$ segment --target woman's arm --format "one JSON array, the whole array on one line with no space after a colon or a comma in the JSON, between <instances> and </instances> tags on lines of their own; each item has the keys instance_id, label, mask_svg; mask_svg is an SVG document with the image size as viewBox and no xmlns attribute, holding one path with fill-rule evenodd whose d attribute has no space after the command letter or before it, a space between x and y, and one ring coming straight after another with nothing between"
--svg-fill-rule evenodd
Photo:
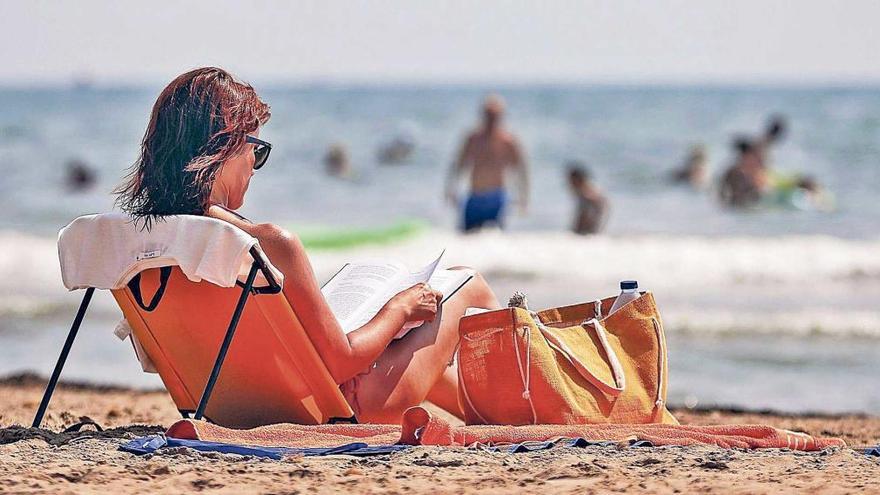
<instances>
[{"instance_id":1,"label":"woman's arm","mask_svg":"<svg viewBox=\"0 0 880 495\"><path fill-rule=\"evenodd\" d=\"M342 330L323 296L303 245L296 236L273 224L253 224L219 207L212 206L207 215L231 223L259 240L261 247L271 261L284 275L284 294L292 306L335 381L341 383L365 370L376 360L407 321L414 321L422 319L432 320L439 300L436 293L424 287L416 286L401 293L390 300L370 322L347 335ZM425 292L430 293L431 297L425 297Z\"/></svg>"}]
</instances>

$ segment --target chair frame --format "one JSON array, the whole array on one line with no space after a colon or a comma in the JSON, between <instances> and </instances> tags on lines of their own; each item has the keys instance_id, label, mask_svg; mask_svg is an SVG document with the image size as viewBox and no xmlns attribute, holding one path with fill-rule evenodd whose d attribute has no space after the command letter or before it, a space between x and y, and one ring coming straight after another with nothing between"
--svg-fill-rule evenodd
<instances>
[{"instance_id":1,"label":"chair frame","mask_svg":"<svg viewBox=\"0 0 880 495\"><path fill-rule=\"evenodd\" d=\"M242 313L250 295L275 294L281 292L282 287L275 279L264 260L261 252L254 246L249 251L254 261L251 266L245 283L236 282L242 287L241 295L235 307L228 327L193 418L197 420L201 420L219 376L228 351L231 344ZM93 295L95 287L87 288L48 383L32 424L33 428L39 428L41 424L58 381ZM258 271L264 275L268 285L259 287L253 287ZM149 305L154 307L161 298L162 286L157 293L158 297ZM182 412L184 418L188 417L188 412Z\"/></svg>"}]
</instances>

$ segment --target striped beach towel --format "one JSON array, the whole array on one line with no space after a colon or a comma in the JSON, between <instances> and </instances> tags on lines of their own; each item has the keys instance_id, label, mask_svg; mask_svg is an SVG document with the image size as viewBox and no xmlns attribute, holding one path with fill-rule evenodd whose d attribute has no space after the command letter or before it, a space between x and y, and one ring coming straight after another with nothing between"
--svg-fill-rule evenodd
<instances>
[{"instance_id":1,"label":"striped beach towel","mask_svg":"<svg viewBox=\"0 0 880 495\"><path fill-rule=\"evenodd\" d=\"M591 441L631 442L646 441L656 446L669 445L682 446L700 444L728 448L758 449L763 448L784 448L803 451L815 451L830 447L846 447L845 441L838 438L824 438L763 425L733 425L699 426L656 424L531 425L521 426L486 425L453 426L419 406L407 410L400 425L350 424L312 425L278 424L243 430L235 430L200 421L188 420L178 421L167 430L166 436L174 438L259 446L282 447L332 447L357 442L373 445L397 444L450 446L505 445L536 441L540 442L565 438L581 438Z\"/></svg>"}]
</instances>

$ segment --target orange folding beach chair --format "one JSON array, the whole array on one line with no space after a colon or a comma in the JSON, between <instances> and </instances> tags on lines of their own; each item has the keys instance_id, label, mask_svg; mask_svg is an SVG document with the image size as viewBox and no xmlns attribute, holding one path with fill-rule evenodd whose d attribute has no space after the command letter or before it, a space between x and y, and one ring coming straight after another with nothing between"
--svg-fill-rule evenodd
<instances>
[{"instance_id":1,"label":"orange folding beach chair","mask_svg":"<svg viewBox=\"0 0 880 495\"><path fill-rule=\"evenodd\" d=\"M39 426L95 289L110 289L131 329L135 349L146 354L183 416L212 421L225 427L242 428L281 422L316 424L357 420L282 291L283 278L260 249L257 240L228 223L205 217L181 215L154 222L149 231L137 227L127 215L113 213L79 217L59 233L59 250L65 287L86 291L33 422L34 428Z\"/></svg>"}]
</instances>

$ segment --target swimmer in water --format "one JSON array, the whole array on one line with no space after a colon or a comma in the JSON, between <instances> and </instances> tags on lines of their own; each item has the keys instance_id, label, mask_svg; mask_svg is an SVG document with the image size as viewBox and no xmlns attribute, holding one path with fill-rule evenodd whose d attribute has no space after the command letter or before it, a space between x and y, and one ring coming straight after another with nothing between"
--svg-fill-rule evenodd
<instances>
[{"instance_id":1,"label":"swimmer in water","mask_svg":"<svg viewBox=\"0 0 880 495\"><path fill-rule=\"evenodd\" d=\"M331 176L347 179L352 177L352 169L348 153L344 145L336 143L329 147L327 152L323 160L325 167L326 173Z\"/></svg>"},{"instance_id":2,"label":"swimmer in water","mask_svg":"<svg viewBox=\"0 0 880 495\"><path fill-rule=\"evenodd\" d=\"M735 208L743 208L756 205L766 192L769 186L769 180L766 168L764 167L758 146L746 137L740 137L735 140L733 145L738 154L735 162L728 169L721 178L720 191L720 198L723 204Z\"/></svg>"},{"instance_id":3,"label":"swimmer in water","mask_svg":"<svg viewBox=\"0 0 880 495\"><path fill-rule=\"evenodd\" d=\"M781 115L772 115L768 121L764 134L754 142L756 154L761 166L766 169L770 166L769 151L771 146L780 142L786 135L788 126L785 117Z\"/></svg>"},{"instance_id":4,"label":"swimmer in water","mask_svg":"<svg viewBox=\"0 0 880 495\"><path fill-rule=\"evenodd\" d=\"M707 154L705 145L698 144L691 147L687 158L682 167L673 171L671 178L674 183L685 184L695 189L703 189L706 185L708 177Z\"/></svg>"},{"instance_id":5,"label":"swimmer in water","mask_svg":"<svg viewBox=\"0 0 880 495\"><path fill-rule=\"evenodd\" d=\"M74 192L82 192L91 188L95 183L97 178L95 172L88 164L81 160L77 159L72 159L66 163L67 170L66 181L68 189Z\"/></svg>"},{"instance_id":6,"label":"swimmer in water","mask_svg":"<svg viewBox=\"0 0 880 495\"><path fill-rule=\"evenodd\" d=\"M576 199L576 211L572 229L576 233L583 235L597 233L603 228L608 215L609 205L606 197L592 180L591 174L581 162L573 161L568 164L568 178L570 188Z\"/></svg>"},{"instance_id":7,"label":"swimmer in water","mask_svg":"<svg viewBox=\"0 0 880 495\"><path fill-rule=\"evenodd\" d=\"M413 139L407 136L398 136L380 148L377 154L377 158L380 164L389 165L404 163L410 159L414 153L415 149L415 143Z\"/></svg>"}]
</instances>

